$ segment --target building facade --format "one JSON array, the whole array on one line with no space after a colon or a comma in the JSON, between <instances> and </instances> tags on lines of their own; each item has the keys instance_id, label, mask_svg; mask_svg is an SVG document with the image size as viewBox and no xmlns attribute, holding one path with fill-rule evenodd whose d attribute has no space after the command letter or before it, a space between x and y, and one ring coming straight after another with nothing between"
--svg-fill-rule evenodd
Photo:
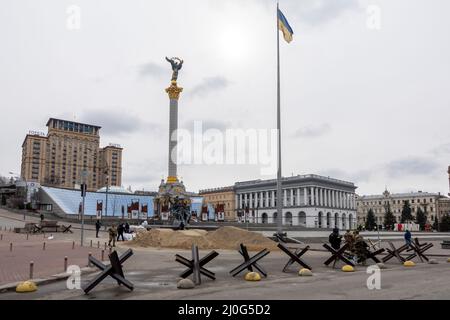
<instances>
[{"instance_id":1,"label":"building facade","mask_svg":"<svg viewBox=\"0 0 450 320\"><path fill-rule=\"evenodd\" d=\"M389 205L393 214L395 217L397 222L401 222L401 213L405 202L408 201L411 207L412 214L415 218L418 208L420 208L427 213L428 222L432 223L437 214L439 218L439 199L443 197L440 193L416 192L392 194L386 190L383 194L377 195L368 195L358 196L356 201L357 207L358 224L365 225L367 214L371 208L375 215L377 225L383 225L384 217L386 211L386 207Z\"/></svg>"},{"instance_id":2,"label":"building facade","mask_svg":"<svg viewBox=\"0 0 450 320\"><path fill-rule=\"evenodd\" d=\"M282 179L283 198L282 221L283 225L297 225L309 228L336 228L343 229L354 228L356 223L356 197L355 193L356 187L353 183L316 175L299 175ZM238 220L242 222L247 220L257 223L276 223L277 215L276 203L277 199L277 182L275 178L271 180L260 180L241 182L237 182L234 187Z\"/></svg>"},{"instance_id":3,"label":"building facade","mask_svg":"<svg viewBox=\"0 0 450 320\"><path fill-rule=\"evenodd\" d=\"M224 211L224 221L237 221L236 210L234 186L229 186L227 187L199 190L199 196L203 197L203 205L210 205L214 208L222 207Z\"/></svg>"},{"instance_id":4,"label":"building facade","mask_svg":"<svg viewBox=\"0 0 450 320\"><path fill-rule=\"evenodd\" d=\"M438 199L438 206L437 206L438 214L439 222L441 218L441 217L445 215L450 215L450 198L442 196Z\"/></svg>"},{"instance_id":5,"label":"building facade","mask_svg":"<svg viewBox=\"0 0 450 320\"><path fill-rule=\"evenodd\" d=\"M73 188L85 179L89 190L96 190L106 185L115 186L120 186L122 182L122 148L117 145L111 145L100 149L100 138L99 131L102 127L81 123L51 118L47 122L48 134L31 132L26 136L22 146L22 154L21 177L27 181L33 181L45 186L68 188Z\"/></svg>"}]
</instances>

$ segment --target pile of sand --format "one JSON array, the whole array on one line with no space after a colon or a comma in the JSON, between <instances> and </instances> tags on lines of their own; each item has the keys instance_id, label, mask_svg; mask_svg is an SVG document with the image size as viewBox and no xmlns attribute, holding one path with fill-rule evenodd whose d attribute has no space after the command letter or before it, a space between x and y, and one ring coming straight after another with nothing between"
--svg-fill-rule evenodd
<instances>
[{"instance_id":1,"label":"pile of sand","mask_svg":"<svg viewBox=\"0 0 450 320\"><path fill-rule=\"evenodd\" d=\"M211 232L195 229L179 231L175 231L170 229L152 229L149 231L140 231L133 240L127 243L132 246L141 247L162 247L171 248L190 249L192 244L196 244L200 249L224 249L237 250L241 242L247 246L248 250L254 251L261 250L265 248L269 250L277 250L277 244L273 241L256 232L250 232L236 227L226 226Z\"/></svg>"}]
</instances>

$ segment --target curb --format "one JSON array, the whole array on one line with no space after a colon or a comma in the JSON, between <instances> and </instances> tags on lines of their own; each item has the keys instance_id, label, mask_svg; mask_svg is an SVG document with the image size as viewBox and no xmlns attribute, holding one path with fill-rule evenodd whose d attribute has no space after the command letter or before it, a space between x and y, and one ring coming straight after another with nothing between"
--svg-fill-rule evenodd
<instances>
[{"instance_id":1,"label":"curb","mask_svg":"<svg viewBox=\"0 0 450 320\"><path fill-rule=\"evenodd\" d=\"M61 274L57 274L47 277L49 278L35 279L31 279L37 286L42 285L48 284L67 279L68 277L72 275L68 273L59 273ZM20 281L18 282L14 282L3 285L0 286L0 294L6 292L11 292L11 291L15 292L17 285L24 281ZM89 267L83 267L85 268L81 268L81 275L84 275L94 273L98 271L97 269Z\"/></svg>"}]
</instances>

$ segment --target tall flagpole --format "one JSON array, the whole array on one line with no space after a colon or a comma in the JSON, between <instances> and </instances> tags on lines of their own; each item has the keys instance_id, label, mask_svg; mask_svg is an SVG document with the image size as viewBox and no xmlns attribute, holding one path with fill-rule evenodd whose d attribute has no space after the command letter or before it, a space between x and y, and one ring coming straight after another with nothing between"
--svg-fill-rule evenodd
<instances>
[{"instance_id":1,"label":"tall flagpole","mask_svg":"<svg viewBox=\"0 0 450 320\"><path fill-rule=\"evenodd\" d=\"M280 50L279 39L280 37L278 11L279 13L279 4L277 1L277 12L276 16L277 24L276 31L277 29L277 121L278 143L278 160L277 183L277 234L280 235L282 234L282 211L283 203L282 186L281 151L281 125L280 86Z\"/></svg>"}]
</instances>

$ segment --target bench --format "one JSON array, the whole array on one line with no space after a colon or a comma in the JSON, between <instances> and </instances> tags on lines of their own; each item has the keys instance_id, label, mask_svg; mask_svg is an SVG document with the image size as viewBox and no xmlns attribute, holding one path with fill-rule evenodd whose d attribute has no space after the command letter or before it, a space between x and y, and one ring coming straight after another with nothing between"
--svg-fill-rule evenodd
<instances>
[{"instance_id":1,"label":"bench","mask_svg":"<svg viewBox=\"0 0 450 320\"><path fill-rule=\"evenodd\" d=\"M56 221L41 221L39 225L40 228L39 231L44 232L48 231L51 232L58 232L59 230L58 222Z\"/></svg>"},{"instance_id":2,"label":"bench","mask_svg":"<svg viewBox=\"0 0 450 320\"><path fill-rule=\"evenodd\" d=\"M450 241L446 240L444 240L441 244L442 249L450 249Z\"/></svg>"}]
</instances>

